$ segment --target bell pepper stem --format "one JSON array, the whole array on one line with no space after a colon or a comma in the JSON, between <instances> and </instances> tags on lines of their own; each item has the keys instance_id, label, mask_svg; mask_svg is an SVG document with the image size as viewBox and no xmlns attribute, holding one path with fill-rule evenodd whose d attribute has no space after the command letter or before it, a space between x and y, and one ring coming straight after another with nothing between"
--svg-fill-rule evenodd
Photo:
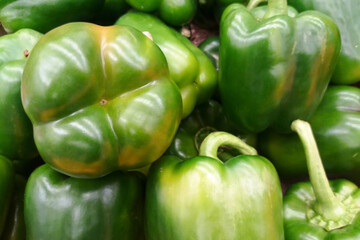
<instances>
[{"instance_id":1,"label":"bell pepper stem","mask_svg":"<svg viewBox=\"0 0 360 240\"><path fill-rule=\"evenodd\" d=\"M314 211L321 215L324 219L336 221L342 218L342 217L346 212L344 205L341 202L334 194L331 188L324 169L318 149L312 131L311 127L309 123L301 120L295 120L291 125L291 129L296 132L299 136L304 148L306 159L310 180L316 199L314 207Z\"/></svg>"},{"instance_id":2,"label":"bell pepper stem","mask_svg":"<svg viewBox=\"0 0 360 240\"><path fill-rule=\"evenodd\" d=\"M250 10L258 6L260 3L268 1L266 0L250 0L248 4L247 5L247 9Z\"/></svg>"},{"instance_id":3,"label":"bell pepper stem","mask_svg":"<svg viewBox=\"0 0 360 240\"><path fill-rule=\"evenodd\" d=\"M218 132L214 132L209 134L204 140L201 144L200 147L199 155L203 156L207 156L216 159L220 161L218 157L218 148L221 146L228 146L238 150L241 153L245 155L257 155L257 150L252 147L248 145L239 138L231 134L225 132L219 131Z\"/></svg>"},{"instance_id":4,"label":"bell pepper stem","mask_svg":"<svg viewBox=\"0 0 360 240\"><path fill-rule=\"evenodd\" d=\"M274 16L283 15L288 15L287 2L287 0L268 0L268 7L267 11L264 16L263 19L267 19Z\"/></svg>"}]
</instances>

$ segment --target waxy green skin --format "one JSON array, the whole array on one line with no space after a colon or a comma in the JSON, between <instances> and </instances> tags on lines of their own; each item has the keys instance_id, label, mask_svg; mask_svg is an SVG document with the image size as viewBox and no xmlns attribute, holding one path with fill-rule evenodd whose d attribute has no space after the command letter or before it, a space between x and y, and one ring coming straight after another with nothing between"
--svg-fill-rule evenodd
<instances>
[{"instance_id":1,"label":"waxy green skin","mask_svg":"<svg viewBox=\"0 0 360 240\"><path fill-rule=\"evenodd\" d=\"M242 155L233 158L224 163L217 159L206 156L198 156L184 161L176 156L164 156L152 165L149 172L146 191L145 216L146 220L145 225L147 239L166 240L170 239L177 240L189 239L206 240L213 240L217 239L230 240L236 239L247 240L259 239L278 240L284 239L283 232L282 199L281 187L275 169L269 161L261 156Z\"/></svg>"},{"instance_id":2,"label":"waxy green skin","mask_svg":"<svg viewBox=\"0 0 360 240\"><path fill-rule=\"evenodd\" d=\"M339 60L334 73L330 82L337 84L351 84L360 81L360 31L359 27L360 21L360 2L356 0L288 0L289 5L293 6L299 11L314 10L323 12L332 18L339 28L342 42L342 46Z\"/></svg>"},{"instance_id":3,"label":"waxy green skin","mask_svg":"<svg viewBox=\"0 0 360 240\"><path fill-rule=\"evenodd\" d=\"M15 189L13 194L6 221L6 224L2 236L0 233L1 240L26 240L26 232L24 214L24 196L26 181L25 177L17 174L15 177Z\"/></svg>"},{"instance_id":4,"label":"waxy green skin","mask_svg":"<svg viewBox=\"0 0 360 240\"><path fill-rule=\"evenodd\" d=\"M145 187L145 180L144 176L136 172L128 173L119 171L98 179L78 179L69 177L51 169L48 165L43 165L34 171L30 177L26 186L25 193L25 219L27 235L27 240L46 240L50 239L59 240L65 239L72 240L96 240L100 239L107 240L125 239L128 240L139 240L143 239L143 210Z\"/></svg>"},{"instance_id":5,"label":"waxy green skin","mask_svg":"<svg viewBox=\"0 0 360 240\"><path fill-rule=\"evenodd\" d=\"M10 33L23 28L29 28L44 33L56 27L69 22L80 21L88 21L95 16L104 5L104 0L42 0L5 0L0 3L0 21L5 30Z\"/></svg>"},{"instance_id":6,"label":"waxy green skin","mask_svg":"<svg viewBox=\"0 0 360 240\"><path fill-rule=\"evenodd\" d=\"M360 139L360 128L359 124L360 118L360 89L352 86L331 86L327 90L321 103L309 121L313 130L324 166L328 174L332 176L338 176L354 179L359 179L360 149L360 142L353 139ZM258 137L259 152L273 162L280 176L285 179L296 178L303 178L307 176L307 171L305 157L301 144L296 134L284 135L275 133L272 131L267 131Z\"/></svg>"},{"instance_id":7,"label":"waxy green skin","mask_svg":"<svg viewBox=\"0 0 360 240\"><path fill-rule=\"evenodd\" d=\"M0 38L0 94L1 98L0 103L0 132L0 154L12 160L26 160L35 158L38 154L33 138L33 132L32 125L23 108L21 100L21 79L24 67L28 54L31 53L33 47L41 37L43 35L30 29L22 29L15 33L6 35Z\"/></svg>"},{"instance_id":8,"label":"waxy green skin","mask_svg":"<svg viewBox=\"0 0 360 240\"><path fill-rule=\"evenodd\" d=\"M217 84L217 76L216 71L210 60L206 56L203 52L190 42L190 40L166 25L159 19L149 14L130 12L119 18L115 25L126 25L134 27L143 32L148 32L152 35L153 40L160 48L163 52L167 60L171 77L174 82L176 83L180 90L183 102L183 109L182 118L184 118L192 112L196 104L201 104L208 100L214 92Z\"/></svg>"},{"instance_id":9,"label":"waxy green skin","mask_svg":"<svg viewBox=\"0 0 360 240\"><path fill-rule=\"evenodd\" d=\"M181 96L176 85L171 81L165 57L159 48L146 36L134 28L123 26L103 27L88 23L70 23L55 29L44 36L35 47L25 66L22 83L22 100L25 111L33 123L35 143L43 160L57 170L70 176L86 178L96 178L120 169L136 169L147 165L159 158L169 146L181 120Z\"/></svg>"},{"instance_id":10,"label":"waxy green skin","mask_svg":"<svg viewBox=\"0 0 360 240\"><path fill-rule=\"evenodd\" d=\"M218 70L219 66L219 60L220 42L220 37L215 35L207 38L202 42L200 44L198 47L204 52L211 61L215 68Z\"/></svg>"},{"instance_id":11,"label":"waxy green skin","mask_svg":"<svg viewBox=\"0 0 360 240\"><path fill-rule=\"evenodd\" d=\"M197 10L197 0L180 0L182 1L174 0L126 0L129 5L138 10L144 12L152 12L156 11L160 18L165 22L170 25L175 26L180 26L190 22L193 18Z\"/></svg>"},{"instance_id":12,"label":"waxy green skin","mask_svg":"<svg viewBox=\"0 0 360 240\"><path fill-rule=\"evenodd\" d=\"M184 160L198 156L201 143L208 134L215 131L224 131L237 136L251 146L255 146L256 142L256 136L253 134L244 134L231 122L228 119L224 114L223 109L220 103L214 100L209 101L196 107L192 113L187 118L183 119L173 140L166 152L165 155L173 155ZM230 149L219 149L220 158L223 160L227 159L228 154L232 154ZM237 155L229 155L232 157Z\"/></svg>"},{"instance_id":13,"label":"waxy green skin","mask_svg":"<svg viewBox=\"0 0 360 240\"><path fill-rule=\"evenodd\" d=\"M352 224L340 229L336 229L331 231L327 231L324 229L308 222L306 215L306 211L311 207L311 205L315 200L314 192L310 182L302 182L293 185L288 189L284 197L284 217L285 239L290 240L351 240L360 238L360 233L359 229L360 225L360 214L358 214ZM360 207L360 191L354 183L344 179L339 179L337 180L330 181L330 186L335 194L343 196L343 198L350 196L355 202L358 207Z\"/></svg>"},{"instance_id":14,"label":"waxy green skin","mask_svg":"<svg viewBox=\"0 0 360 240\"><path fill-rule=\"evenodd\" d=\"M258 16L255 16L241 4L232 4L225 11L222 17L220 28L220 37L221 41L219 69L219 88L224 109L229 118L243 130L251 132L260 132L270 127L283 132L289 131L291 121L297 118L308 119L319 104L326 89L338 58L341 43L338 28L330 18L323 14L313 11L305 12L293 17L280 13L276 13L276 9L271 4L282 2L286 8L286 2L269 0L268 9L275 12L265 19L258 20Z\"/></svg>"},{"instance_id":15,"label":"waxy green skin","mask_svg":"<svg viewBox=\"0 0 360 240\"><path fill-rule=\"evenodd\" d=\"M15 177L15 173L12 164L10 160L0 155L0 235L1 237L3 231L6 224L6 218L9 211L9 208L13 192L14 183Z\"/></svg>"}]
</instances>

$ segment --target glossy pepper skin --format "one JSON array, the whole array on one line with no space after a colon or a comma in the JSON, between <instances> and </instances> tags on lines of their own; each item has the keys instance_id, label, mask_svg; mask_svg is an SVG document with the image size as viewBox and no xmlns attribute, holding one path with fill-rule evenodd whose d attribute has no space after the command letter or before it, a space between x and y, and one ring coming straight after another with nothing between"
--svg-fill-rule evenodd
<instances>
[{"instance_id":1,"label":"glossy pepper skin","mask_svg":"<svg viewBox=\"0 0 360 240\"><path fill-rule=\"evenodd\" d=\"M212 132L201 144L199 156L184 161L175 156L165 156L154 163L151 167L149 172L146 190L145 217L145 229L147 239L168 240L168 239L179 240L187 239L208 240L220 239L225 240L252 240L257 239L284 240L282 208L282 195L279 180L275 169L267 159L256 155L256 150L249 146L233 135L223 132ZM245 155L240 155L230 159L224 163L217 158L217 150L220 145L227 145L235 148Z\"/></svg>"},{"instance_id":2,"label":"glossy pepper skin","mask_svg":"<svg viewBox=\"0 0 360 240\"><path fill-rule=\"evenodd\" d=\"M0 239L5 240L26 240L26 232L24 216L24 196L26 181L27 181L25 177L17 174L15 176L15 189L12 196L11 202L9 207L9 211L6 220L6 224L2 236L0 233Z\"/></svg>"},{"instance_id":3,"label":"glossy pepper skin","mask_svg":"<svg viewBox=\"0 0 360 240\"><path fill-rule=\"evenodd\" d=\"M95 16L104 5L104 0L42 0L5 0L0 3L0 21L5 30L10 33L25 28L29 28L44 33L56 27L69 22L80 21L88 21Z\"/></svg>"},{"instance_id":4,"label":"glossy pepper skin","mask_svg":"<svg viewBox=\"0 0 360 240\"><path fill-rule=\"evenodd\" d=\"M203 42L202 41L198 47L204 52L211 61L215 68L216 68L217 71L219 67L219 60L220 42L220 37L216 35L206 38Z\"/></svg>"},{"instance_id":5,"label":"glossy pepper skin","mask_svg":"<svg viewBox=\"0 0 360 240\"><path fill-rule=\"evenodd\" d=\"M145 186L144 176L136 172L121 172L119 171L97 179L82 179L72 178L55 171L47 165L43 165L35 170L31 175L26 186L25 193L25 219L27 235L27 240L46 240L50 239L59 240L65 239L70 240L114 240L118 239L135 240L139 240L143 239L143 210Z\"/></svg>"},{"instance_id":6,"label":"glossy pepper skin","mask_svg":"<svg viewBox=\"0 0 360 240\"><path fill-rule=\"evenodd\" d=\"M344 179L338 179L329 182L321 162L321 158L317 149L315 140L312 134L310 125L305 122L296 121L291 126L299 135L304 147L309 174L310 182L303 182L297 183L290 187L284 197L284 217L285 239L290 240L341 240L360 239L360 234L359 230L360 222L360 191L356 184Z\"/></svg>"},{"instance_id":7,"label":"glossy pepper skin","mask_svg":"<svg viewBox=\"0 0 360 240\"><path fill-rule=\"evenodd\" d=\"M185 37L166 25L156 17L149 14L136 12L129 12L118 19L115 25L125 25L133 27L143 32L149 32L151 35L153 40L160 48L163 52L169 65L169 69L172 80L176 83L180 90L183 102L183 110L182 117L184 118L190 114L194 108L196 104L201 104L208 100L214 92L217 84L217 75L214 67L204 53L193 44Z\"/></svg>"},{"instance_id":8,"label":"glossy pepper skin","mask_svg":"<svg viewBox=\"0 0 360 240\"><path fill-rule=\"evenodd\" d=\"M332 18L339 28L342 44L339 60L331 80L332 83L345 85L346 84L352 84L360 81L360 31L359 27L360 21L360 4L358 0L309 0L305 1L301 0L288 0L289 5L293 6L299 11L314 10L323 12Z\"/></svg>"},{"instance_id":9,"label":"glossy pepper skin","mask_svg":"<svg viewBox=\"0 0 360 240\"><path fill-rule=\"evenodd\" d=\"M219 62L219 88L224 109L229 118L243 130L251 132L260 132L270 127L283 132L290 131L290 122L297 118L308 119L319 104L326 89L338 58L341 43L338 29L335 23L326 15L316 11L304 12L293 17L288 14L286 0L269 0L267 11L261 19L250 11L240 4L232 4L223 13L220 26L220 40L221 44Z\"/></svg>"},{"instance_id":10,"label":"glossy pepper skin","mask_svg":"<svg viewBox=\"0 0 360 240\"><path fill-rule=\"evenodd\" d=\"M244 134L231 122L228 119L224 114L223 109L220 103L214 100L209 100L209 101L196 107L192 113L187 118L183 119L173 140L166 152L165 155L173 155L184 160L196 157L199 153L200 145L204 138L212 132L219 131L224 131L239 137L248 144L254 147L256 143L256 136L253 134ZM224 160L231 156L232 157L240 154L238 153L232 156L227 154L232 154L232 149L226 148L219 148L218 154L220 159Z\"/></svg>"},{"instance_id":11,"label":"glossy pepper skin","mask_svg":"<svg viewBox=\"0 0 360 240\"><path fill-rule=\"evenodd\" d=\"M159 158L169 146L181 120L181 97L177 86L171 81L165 57L159 48L147 37L136 29L125 26L117 26L103 27L88 23L70 23L50 31L36 45L25 66L22 83L22 100L25 111L33 123L35 143L43 160L57 170L70 176L86 178L96 178L120 169L135 169L149 164Z\"/></svg>"},{"instance_id":12,"label":"glossy pepper skin","mask_svg":"<svg viewBox=\"0 0 360 240\"><path fill-rule=\"evenodd\" d=\"M15 173L12 164L10 160L0 155L0 235L1 237L3 230L4 232L4 227L6 224L6 218L9 211L9 207L10 205L13 192L15 176Z\"/></svg>"},{"instance_id":13,"label":"glossy pepper skin","mask_svg":"<svg viewBox=\"0 0 360 240\"><path fill-rule=\"evenodd\" d=\"M197 10L197 0L180 0L182 1L174 0L126 0L128 4L137 10L144 12L152 12L156 11L160 18L165 22L170 25L175 26L180 26L190 22L193 18Z\"/></svg>"},{"instance_id":14,"label":"glossy pepper skin","mask_svg":"<svg viewBox=\"0 0 360 240\"><path fill-rule=\"evenodd\" d=\"M332 176L343 177L354 179L359 179L360 149L360 142L354 139L360 139L360 128L359 124L360 118L360 89L352 86L330 86L327 90L321 103L309 121L311 125L324 166L328 174ZM306 160L300 140L294 133L285 135L275 133L272 131L267 131L259 135L258 140L259 151L270 160L272 161L280 176L285 179L296 178L303 178L307 176Z\"/></svg>"},{"instance_id":15,"label":"glossy pepper skin","mask_svg":"<svg viewBox=\"0 0 360 240\"><path fill-rule=\"evenodd\" d=\"M11 34L4 35L0 39L0 94L1 98L0 103L0 132L0 154L10 159L25 160L35 158L38 154L33 138L33 132L32 125L23 108L21 100L21 79L25 63L28 56L32 51L32 49L37 42L42 36L42 34L30 29L23 29Z\"/></svg>"}]
</instances>

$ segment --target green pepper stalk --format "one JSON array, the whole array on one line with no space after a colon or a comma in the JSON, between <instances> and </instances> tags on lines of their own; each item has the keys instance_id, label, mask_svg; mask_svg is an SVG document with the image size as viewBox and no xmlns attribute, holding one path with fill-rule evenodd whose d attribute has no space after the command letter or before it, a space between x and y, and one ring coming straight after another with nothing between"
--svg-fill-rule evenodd
<instances>
[{"instance_id":1,"label":"green pepper stalk","mask_svg":"<svg viewBox=\"0 0 360 240\"><path fill-rule=\"evenodd\" d=\"M301 120L295 120L290 128L298 134L303 145L305 152L310 182L298 183L290 187L284 198L284 212L285 238L289 240L298 239L329 239L325 237L331 235L332 239L347 239L358 235L357 231L354 231L354 227L359 226L360 217L358 214L360 210L360 206L359 191L356 185L346 180L338 180L329 182L326 175L314 137L309 123Z\"/></svg>"},{"instance_id":2,"label":"green pepper stalk","mask_svg":"<svg viewBox=\"0 0 360 240\"><path fill-rule=\"evenodd\" d=\"M261 3L267 1L268 1L268 5L266 14L264 15L263 19L267 19L274 16L283 15L288 15L287 2L287 0L251 0L247 6L247 9L250 10L256 7Z\"/></svg>"},{"instance_id":3,"label":"green pepper stalk","mask_svg":"<svg viewBox=\"0 0 360 240\"><path fill-rule=\"evenodd\" d=\"M211 134L207 135L210 136L205 138L200 147L199 154L201 156L208 156L218 160L221 161L218 157L218 148L221 146L228 146L236 149L240 152L245 155L257 155L257 153L256 149L248 145L237 137L233 135L222 132L218 131L220 132L215 132L210 135Z\"/></svg>"},{"instance_id":4,"label":"green pepper stalk","mask_svg":"<svg viewBox=\"0 0 360 240\"><path fill-rule=\"evenodd\" d=\"M344 205L338 197L337 198L331 188L325 172L315 140L309 123L301 120L295 120L290 127L298 134L304 147L310 180L316 197L316 201L314 205L314 211L319 215L319 219L323 220L326 225L323 226L329 231L334 229L343 227L351 223L359 210L356 212L349 206Z\"/></svg>"}]
</instances>

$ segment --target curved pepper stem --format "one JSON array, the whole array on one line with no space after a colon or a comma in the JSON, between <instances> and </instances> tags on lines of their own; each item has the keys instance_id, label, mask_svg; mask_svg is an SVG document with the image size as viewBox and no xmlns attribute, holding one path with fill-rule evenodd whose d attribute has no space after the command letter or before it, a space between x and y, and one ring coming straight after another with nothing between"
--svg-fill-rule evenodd
<instances>
[{"instance_id":1,"label":"curved pepper stem","mask_svg":"<svg viewBox=\"0 0 360 240\"><path fill-rule=\"evenodd\" d=\"M267 1L268 0L250 0L248 4L247 5L247 9L250 10L256 7L260 4Z\"/></svg>"},{"instance_id":2,"label":"curved pepper stem","mask_svg":"<svg viewBox=\"0 0 360 240\"><path fill-rule=\"evenodd\" d=\"M324 169L318 149L312 131L310 124L304 121L300 120L295 120L291 125L291 129L296 132L299 136L304 148L306 157L307 164L310 180L316 199L314 207L314 211L320 215L321 215L324 220L329 221L335 221L341 220L346 213L346 209L340 200L334 194L331 188Z\"/></svg>"},{"instance_id":3,"label":"curved pepper stem","mask_svg":"<svg viewBox=\"0 0 360 240\"><path fill-rule=\"evenodd\" d=\"M281 15L288 15L287 2L287 0L250 0L250 1L247 6L247 9L250 10L257 6L261 3L267 1L268 1L268 7L267 11L264 16L263 19L267 19L274 16Z\"/></svg>"},{"instance_id":4,"label":"curved pepper stem","mask_svg":"<svg viewBox=\"0 0 360 240\"><path fill-rule=\"evenodd\" d=\"M233 135L226 132L218 131L219 132L214 132L209 134L204 140L201 144L200 147L199 155L203 156L207 156L221 161L217 155L219 146L228 146L233 148L237 150L241 153L245 155L257 155L257 153L256 149L248 145L240 139L237 137Z\"/></svg>"}]
</instances>

